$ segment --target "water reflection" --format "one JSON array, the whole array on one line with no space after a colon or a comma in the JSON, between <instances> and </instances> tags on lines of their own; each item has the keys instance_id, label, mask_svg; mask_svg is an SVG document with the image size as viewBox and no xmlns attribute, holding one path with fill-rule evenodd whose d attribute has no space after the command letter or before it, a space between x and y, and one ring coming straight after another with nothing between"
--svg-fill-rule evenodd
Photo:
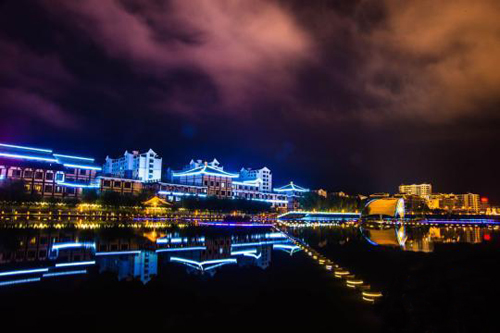
<instances>
[{"instance_id":1,"label":"water reflection","mask_svg":"<svg viewBox=\"0 0 500 333\"><path fill-rule=\"evenodd\" d=\"M265 270L270 266L273 250L282 251L292 255L301 250L293 244L284 233L272 231L270 228L264 232L237 232L233 231L219 232L209 231L203 228L178 231L167 230L142 232L135 230L107 230L95 231L69 230L17 230L13 229L0 231L0 286L40 281L46 278L94 273L113 272L119 280L139 280L143 283L147 283L154 277L168 271L173 265L184 267L189 274L213 276L221 268L228 265L235 265L239 267L255 266Z\"/></svg>"},{"instance_id":2,"label":"water reflection","mask_svg":"<svg viewBox=\"0 0 500 333\"><path fill-rule=\"evenodd\" d=\"M450 243L466 243L475 244L491 240L492 228L483 228L476 226L469 226L465 227L457 226L412 226L395 223L381 223L364 221L358 226L361 234L367 242L375 246L384 246L398 248L406 251L421 252L430 252L434 251L435 244Z\"/></svg>"}]
</instances>

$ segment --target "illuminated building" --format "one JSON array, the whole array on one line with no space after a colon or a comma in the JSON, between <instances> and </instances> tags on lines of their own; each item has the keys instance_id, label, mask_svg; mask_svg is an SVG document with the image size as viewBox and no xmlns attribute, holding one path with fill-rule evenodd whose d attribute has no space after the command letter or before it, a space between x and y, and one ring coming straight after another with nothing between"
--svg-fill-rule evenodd
<instances>
[{"instance_id":1,"label":"illuminated building","mask_svg":"<svg viewBox=\"0 0 500 333\"><path fill-rule=\"evenodd\" d=\"M232 183L233 179L238 178L239 174L230 173L225 171L218 161L215 159L210 163L199 160L196 161L192 160L183 170L171 173L171 177L174 183L187 185L202 186L206 187L206 192L207 196L215 196L219 198L230 198L233 196L232 191Z\"/></svg>"},{"instance_id":2,"label":"illuminated building","mask_svg":"<svg viewBox=\"0 0 500 333\"><path fill-rule=\"evenodd\" d=\"M259 184L259 191L264 192L272 192L272 175L271 170L266 167L264 167L260 169L242 168L240 171L240 175L239 179L243 181L252 180L256 180L260 179L261 181Z\"/></svg>"},{"instance_id":3,"label":"illuminated building","mask_svg":"<svg viewBox=\"0 0 500 333\"><path fill-rule=\"evenodd\" d=\"M233 194L233 198L244 199L264 202L271 203L271 207L276 208L283 209L287 208L288 204L288 196L284 193L278 193L274 192L260 191L260 184L263 182L259 179L254 180L233 180L232 184Z\"/></svg>"},{"instance_id":4,"label":"illuminated building","mask_svg":"<svg viewBox=\"0 0 500 333\"><path fill-rule=\"evenodd\" d=\"M44 197L80 197L84 188L99 188L97 174L102 168L95 164L93 158L82 157L69 155L57 154L50 150L6 144L0 144L0 180L23 181L28 192L40 194Z\"/></svg>"},{"instance_id":5,"label":"illuminated building","mask_svg":"<svg viewBox=\"0 0 500 333\"><path fill-rule=\"evenodd\" d=\"M288 200L288 207L286 207L290 210L295 210L299 208L300 207L299 198L303 196L305 192L306 193L310 191L309 190L300 186L297 185L292 182L290 182L290 183L286 185L279 188L274 189L274 192L279 193L285 194L287 196Z\"/></svg>"},{"instance_id":6,"label":"illuminated building","mask_svg":"<svg viewBox=\"0 0 500 333\"><path fill-rule=\"evenodd\" d=\"M137 179L145 182L161 180L162 158L151 149L146 152L142 153L133 150L130 154L127 150L121 158L113 159L107 156L103 168L104 175L108 176L112 176L120 178Z\"/></svg>"},{"instance_id":7,"label":"illuminated building","mask_svg":"<svg viewBox=\"0 0 500 333\"><path fill-rule=\"evenodd\" d=\"M145 184L145 186L152 189L157 192L160 197L163 197L170 201L179 201L185 197L198 197L203 198L207 196L207 187L201 186L181 184L161 182L156 182L158 183Z\"/></svg>"},{"instance_id":8,"label":"illuminated building","mask_svg":"<svg viewBox=\"0 0 500 333\"><path fill-rule=\"evenodd\" d=\"M324 198L327 198L328 195L326 190L322 189L318 189L318 190L313 191L320 196ZM339 196L346 197L347 195L343 192L339 192Z\"/></svg>"},{"instance_id":9,"label":"illuminated building","mask_svg":"<svg viewBox=\"0 0 500 333\"><path fill-rule=\"evenodd\" d=\"M475 213L479 212L480 208L480 198L479 194L467 193L465 194L459 194L458 196L461 208L465 210L475 212Z\"/></svg>"},{"instance_id":10,"label":"illuminated building","mask_svg":"<svg viewBox=\"0 0 500 333\"><path fill-rule=\"evenodd\" d=\"M423 184L401 185L399 187L399 193L411 195L414 195L422 197L427 198L432 194L432 186L431 184L427 184Z\"/></svg>"},{"instance_id":11,"label":"illuminated building","mask_svg":"<svg viewBox=\"0 0 500 333\"><path fill-rule=\"evenodd\" d=\"M138 194L142 191L143 187L143 183L138 180L122 178L102 176L100 177L99 190L102 192L110 191L115 192L122 194Z\"/></svg>"}]
</instances>

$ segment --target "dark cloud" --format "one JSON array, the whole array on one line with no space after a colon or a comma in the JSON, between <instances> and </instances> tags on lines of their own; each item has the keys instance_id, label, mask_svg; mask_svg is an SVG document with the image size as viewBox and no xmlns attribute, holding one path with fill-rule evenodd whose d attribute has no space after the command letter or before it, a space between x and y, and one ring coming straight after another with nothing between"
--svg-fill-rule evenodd
<instances>
[{"instance_id":1,"label":"dark cloud","mask_svg":"<svg viewBox=\"0 0 500 333\"><path fill-rule=\"evenodd\" d=\"M309 186L361 192L394 191L399 182L430 181L441 191L481 191L485 194L500 196L489 184L500 181L492 166L498 162L500 89L500 71L495 67L500 55L500 3L494 0L463 1L439 0L382 1L354 0L257 0L241 1L219 0L137 0L33 1L5 1L0 8L0 111L5 121L0 124L0 139L57 145L70 150L76 146L99 155L116 154L124 149L152 147L164 153L166 164L176 166L193 157L217 158L230 167L266 165L275 169L278 183L294 179ZM479 173L479 159L488 165Z\"/></svg>"}]
</instances>

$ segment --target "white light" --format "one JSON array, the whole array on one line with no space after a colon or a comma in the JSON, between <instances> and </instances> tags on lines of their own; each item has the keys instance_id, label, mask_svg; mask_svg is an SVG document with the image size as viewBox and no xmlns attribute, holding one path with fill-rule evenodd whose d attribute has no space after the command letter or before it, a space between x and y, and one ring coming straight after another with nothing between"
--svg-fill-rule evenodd
<instances>
[{"instance_id":1,"label":"white light","mask_svg":"<svg viewBox=\"0 0 500 333\"><path fill-rule=\"evenodd\" d=\"M57 159L39 157L31 156L20 155L16 154L0 153L0 156L8 157L12 158L16 158L34 160L38 160L50 162L57 162Z\"/></svg>"},{"instance_id":2,"label":"white light","mask_svg":"<svg viewBox=\"0 0 500 333\"><path fill-rule=\"evenodd\" d=\"M76 159L89 161L93 162L94 160L94 158L88 158L73 156L69 155L57 154L53 154L54 156L66 158Z\"/></svg>"},{"instance_id":3,"label":"white light","mask_svg":"<svg viewBox=\"0 0 500 333\"><path fill-rule=\"evenodd\" d=\"M205 250L206 250L206 247L205 247L199 246L201 247L194 247L176 248L172 248L160 249L156 250L157 253L166 252L171 252L186 251Z\"/></svg>"},{"instance_id":4,"label":"white light","mask_svg":"<svg viewBox=\"0 0 500 333\"><path fill-rule=\"evenodd\" d=\"M52 277L69 275L86 274L87 272L87 270L75 270L77 271L73 271L59 272L49 273L43 274L43 277Z\"/></svg>"},{"instance_id":5,"label":"white light","mask_svg":"<svg viewBox=\"0 0 500 333\"><path fill-rule=\"evenodd\" d=\"M36 148L27 147L23 146L14 145L6 144L1 144L0 142L0 146L15 148L25 149L28 150L44 152L48 153L52 153L52 150Z\"/></svg>"},{"instance_id":6,"label":"white light","mask_svg":"<svg viewBox=\"0 0 500 333\"><path fill-rule=\"evenodd\" d=\"M8 276L26 274L39 273L48 271L48 268L40 268L42 269L38 269L20 270L14 271L0 272L0 276Z\"/></svg>"},{"instance_id":7,"label":"white light","mask_svg":"<svg viewBox=\"0 0 500 333\"><path fill-rule=\"evenodd\" d=\"M59 263L54 266L56 267L67 267L76 266L89 265L93 265L97 262L93 261L85 261L83 262L62 263Z\"/></svg>"},{"instance_id":8,"label":"white light","mask_svg":"<svg viewBox=\"0 0 500 333\"><path fill-rule=\"evenodd\" d=\"M85 169L101 171L101 167L97 167L89 166L74 164L68 164L66 163L62 166L73 168Z\"/></svg>"},{"instance_id":9,"label":"white light","mask_svg":"<svg viewBox=\"0 0 500 333\"><path fill-rule=\"evenodd\" d=\"M25 279L9 281L4 281L0 282L0 286L12 285L17 284L34 282L38 282L42 279L38 278L32 278L28 279Z\"/></svg>"},{"instance_id":10,"label":"white light","mask_svg":"<svg viewBox=\"0 0 500 333\"><path fill-rule=\"evenodd\" d=\"M112 252L96 252L95 255L98 256L103 256L120 255L124 255L135 254L133 255L139 254L142 252L140 251L116 251Z\"/></svg>"}]
</instances>

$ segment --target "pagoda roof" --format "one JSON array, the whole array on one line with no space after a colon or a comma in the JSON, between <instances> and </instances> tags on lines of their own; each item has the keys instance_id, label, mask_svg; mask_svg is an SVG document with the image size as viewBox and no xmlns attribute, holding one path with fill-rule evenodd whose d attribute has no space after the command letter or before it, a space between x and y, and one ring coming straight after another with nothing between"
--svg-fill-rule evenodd
<instances>
[{"instance_id":1,"label":"pagoda roof","mask_svg":"<svg viewBox=\"0 0 500 333\"><path fill-rule=\"evenodd\" d=\"M201 166L193 168L188 170L178 172L174 172L171 174L175 177L191 176L200 175L208 175L222 177L234 178L238 178L239 176L238 174L234 174L232 173L226 172L218 168L212 167L206 164L203 166Z\"/></svg>"},{"instance_id":2,"label":"pagoda roof","mask_svg":"<svg viewBox=\"0 0 500 333\"><path fill-rule=\"evenodd\" d=\"M309 192L309 189L304 188L295 184L292 182L290 182L290 183L286 185L279 188L274 189L275 192Z\"/></svg>"}]
</instances>

